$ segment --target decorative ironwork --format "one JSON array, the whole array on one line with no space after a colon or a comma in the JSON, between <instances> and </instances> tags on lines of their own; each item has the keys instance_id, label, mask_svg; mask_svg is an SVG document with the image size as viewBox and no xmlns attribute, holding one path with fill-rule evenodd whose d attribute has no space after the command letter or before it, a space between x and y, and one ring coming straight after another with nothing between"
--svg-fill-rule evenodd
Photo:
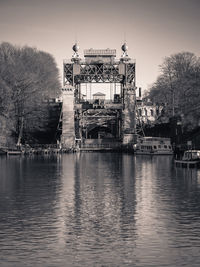
<instances>
[{"instance_id":1,"label":"decorative ironwork","mask_svg":"<svg viewBox=\"0 0 200 267\"><path fill-rule=\"evenodd\" d=\"M133 124L135 113L135 66L135 62L130 59L127 52L128 47L125 43L122 47L123 55L119 60L115 60L116 54L116 50L107 49L103 50L97 49L84 50L84 61L79 57L78 52L79 47L76 43L73 47L74 54L71 61L64 61L63 65L64 73L64 85L68 87L72 85L74 94L74 129L76 140L84 140L89 138L101 138L103 132L105 137L113 138L123 141L123 134L135 132L134 123ZM118 101L110 100L112 103L106 103L106 100L97 103L89 101L85 101L81 94L81 84L93 83L101 83L120 84L120 91L116 95L116 87L115 90L114 96L118 96ZM96 136L99 130L100 135Z\"/></svg>"},{"instance_id":2,"label":"decorative ironwork","mask_svg":"<svg viewBox=\"0 0 200 267\"><path fill-rule=\"evenodd\" d=\"M65 84L73 84L73 64L65 64L64 62L64 72Z\"/></svg>"},{"instance_id":3,"label":"decorative ironwork","mask_svg":"<svg viewBox=\"0 0 200 267\"><path fill-rule=\"evenodd\" d=\"M124 83L125 77L126 75L126 82L131 84L134 80L135 76L135 63L124 63L126 67L126 70L125 75L120 74L119 69L119 64L81 64L80 62L80 73L78 74L73 73L73 62L72 64L64 63L64 68L65 84L71 84L76 83L74 84L87 83Z\"/></svg>"}]
</instances>

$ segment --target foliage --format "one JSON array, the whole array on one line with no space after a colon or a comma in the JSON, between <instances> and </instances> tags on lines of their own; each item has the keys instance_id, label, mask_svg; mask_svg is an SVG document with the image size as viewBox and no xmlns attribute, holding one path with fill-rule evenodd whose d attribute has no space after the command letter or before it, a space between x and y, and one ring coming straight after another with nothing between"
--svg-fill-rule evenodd
<instances>
[{"instance_id":1,"label":"foliage","mask_svg":"<svg viewBox=\"0 0 200 267\"><path fill-rule=\"evenodd\" d=\"M165 104L165 115L169 117L177 116L181 116L185 125L193 127L197 126L199 122L199 114L200 88L200 59L192 53L188 52L181 52L183 53L178 53L165 58L163 64L159 67L161 67L161 73L152 87L148 93L147 97L151 99L154 102L160 104Z\"/></svg>"},{"instance_id":2,"label":"foliage","mask_svg":"<svg viewBox=\"0 0 200 267\"><path fill-rule=\"evenodd\" d=\"M21 138L26 135L26 130L32 128L33 123L39 120L41 122L35 124L35 131L45 127L45 125L48 115L47 105L43 105L44 101L54 97L58 96L60 86L57 67L53 58L50 54L40 51L34 48L26 47L20 47L14 46L8 43L2 43L0 46L0 115L6 117L13 122L13 135L17 137L19 143L21 142Z\"/></svg>"}]
</instances>

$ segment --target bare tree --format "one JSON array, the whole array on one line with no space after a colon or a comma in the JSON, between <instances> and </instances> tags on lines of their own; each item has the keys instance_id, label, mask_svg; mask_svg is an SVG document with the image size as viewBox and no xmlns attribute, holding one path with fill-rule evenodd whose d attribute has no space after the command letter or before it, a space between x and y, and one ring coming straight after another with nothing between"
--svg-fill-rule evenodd
<instances>
[{"instance_id":1,"label":"bare tree","mask_svg":"<svg viewBox=\"0 0 200 267\"><path fill-rule=\"evenodd\" d=\"M47 106L43 104L45 100L58 96L60 87L58 72L54 59L50 54L40 51L34 48L26 47L17 47L7 43L2 43L0 46L0 88L1 92L0 103L0 111L8 116L15 124L15 133L17 137L17 146L21 143L26 124L26 129L31 128L31 124L38 120L36 119L40 117L40 126L36 122L35 131L45 126L45 122L48 115Z\"/></svg>"},{"instance_id":2,"label":"bare tree","mask_svg":"<svg viewBox=\"0 0 200 267\"><path fill-rule=\"evenodd\" d=\"M158 103L165 102L168 112L168 117L180 115L185 116L192 111L194 106L198 104L200 99L200 62L199 58L192 53L188 52L181 52L165 58L163 63L160 67L161 73L157 80L153 85L148 95L149 98ZM193 116L197 115L197 111Z\"/></svg>"}]
</instances>

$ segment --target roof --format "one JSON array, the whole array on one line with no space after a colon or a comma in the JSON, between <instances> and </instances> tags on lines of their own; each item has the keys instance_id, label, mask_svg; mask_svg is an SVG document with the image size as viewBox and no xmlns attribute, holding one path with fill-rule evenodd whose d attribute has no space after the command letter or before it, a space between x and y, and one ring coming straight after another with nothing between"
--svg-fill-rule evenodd
<instances>
[{"instance_id":1,"label":"roof","mask_svg":"<svg viewBox=\"0 0 200 267\"><path fill-rule=\"evenodd\" d=\"M102 56L110 57L114 56L115 58L116 54L116 49L108 49L110 48L104 49L91 49L93 48L84 50L84 56L87 57Z\"/></svg>"},{"instance_id":2,"label":"roof","mask_svg":"<svg viewBox=\"0 0 200 267\"><path fill-rule=\"evenodd\" d=\"M98 93L93 94L93 96L104 96L106 95L100 92L96 92Z\"/></svg>"},{"instance_id":3,"label":"roof","mask_svg":"<svg viewBox=\"0 0 200 267\"><path fill-rule=\"evenodd\" d=\"M200 153L200 150L188 150L184 152L191 153Z\"/></svg>"}]
</instances>

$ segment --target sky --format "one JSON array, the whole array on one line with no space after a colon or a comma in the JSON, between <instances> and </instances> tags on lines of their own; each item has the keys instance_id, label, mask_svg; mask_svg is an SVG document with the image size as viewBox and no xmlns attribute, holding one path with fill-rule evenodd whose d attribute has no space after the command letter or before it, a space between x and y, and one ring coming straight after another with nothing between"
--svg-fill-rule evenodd
<instances>
[{"instance_id":1,"label":"sky","mask_svg":"<svg viewBox=\"0 0 200 267\"><path fill-rule=\"evenodd\" d=\"M136 60L136 87L142 87L143 92L150 87L153 82L155 82L160 70L159 66L161 65L165 57L178 52L186 51L193 52L195 55L200 56L200 0L94 0L0 0L0 43L5 41L14 44L22 46L27 45L51 53L54 57L58 66L62 79L63 67L63 59L70 59L73 53L72 47L76 40L80 47L79 55L83 58L83 50L89 48L104 49L109 48L117 50L117 59L122 55L121 47L125 40L129 48L128 53L129 57Z\"/></svg>"}]
</instances>

